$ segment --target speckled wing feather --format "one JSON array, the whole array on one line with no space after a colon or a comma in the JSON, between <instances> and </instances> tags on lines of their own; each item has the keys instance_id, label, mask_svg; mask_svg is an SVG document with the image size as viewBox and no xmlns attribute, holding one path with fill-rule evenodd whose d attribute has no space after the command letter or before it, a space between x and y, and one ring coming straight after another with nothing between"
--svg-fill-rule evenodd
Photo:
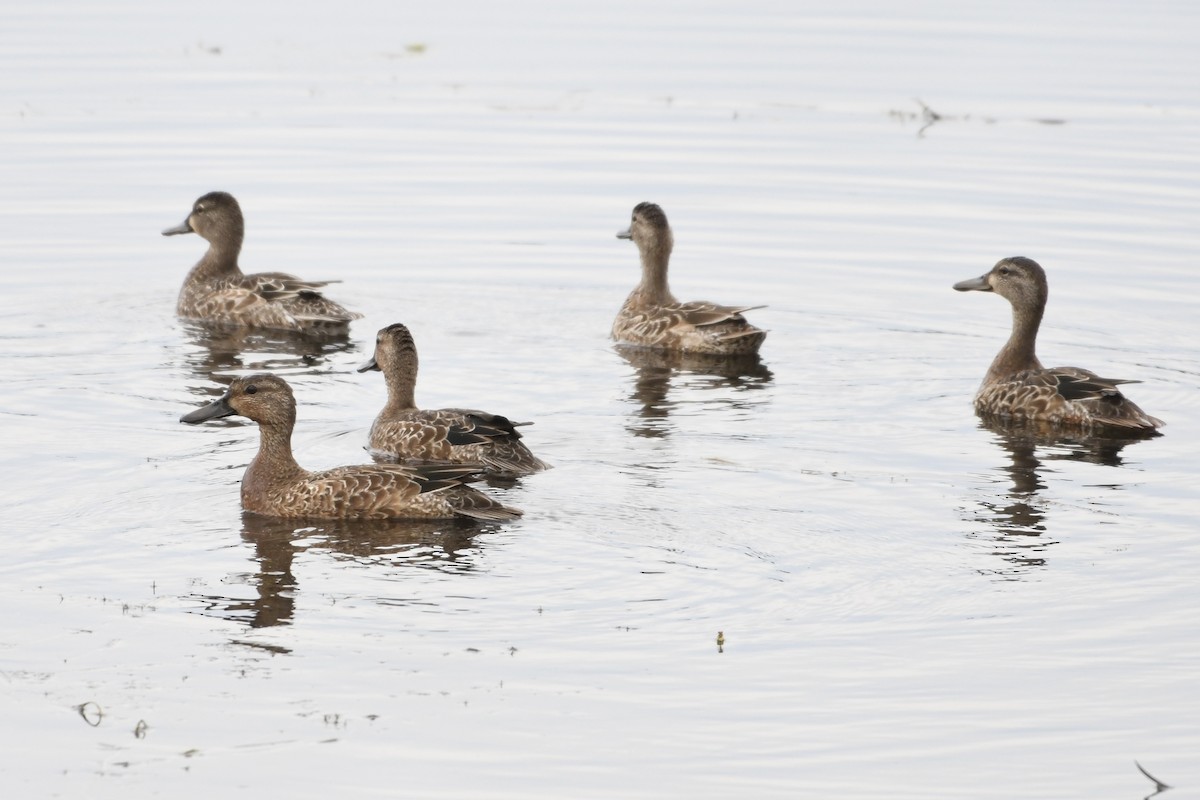
<instances>
[{"instance_id":1,"label":"speckled wing feather","mask_svg":"<svg viewBox=\"0 0 1200 800\"><path fill-rule=\"evenodd\" d=\"M699 327L708 326L731 321L747 323L741 315L747 311L763 308L766 306L732 307L701 301L681 303L677 307L683 323Z\"/></svg>"},{"instance_id":2,"label":"speckled wing feather","mask_svg":"<svg viewBox=\"0 0 1200 800\"><path fill-rule=\"evenodd\" d=\"M517 424L502 416L462 409L412 410L397 418L378 419L372 427L370 445L373 453L386 458L423 459L461 463L468 462L479 463L490 473L513 477L544 470L549 466L535 457L520 440L521 436L515 429Z\"/></svg>"},{"instance_id":3,"label":"speckled wing feather","mask_svg":"<svg viewBox=\"0 0 1200 800\"><path fill-rule=\"evenodd\" d=\"M295 320L302 323L321 323L329 325L340 325L361 317L360 313L352 312L325 297L316 290L339 281L306 281L285 273L271 272L242 276L242 287L249 289L269 303L277 305Z\"/></svg>"},{"instance_id":4,"label":"speckled wing feather","mask_svg":"<svg viewBox=\"0 0 1200 800\"><path fill-rule=\"evenodd\" d=\"M209 290L192 297L186 309L180 310L186 317L224 323L283 329L295 329L299 327L295 319L282 305L271 302L253 290L241 286L225 283L225 285L211 286Z\"/></svg>"},{"instance_id":5,"label":"speckled wing feather","mask_svg":"<svg viewBox=\"0 0 1200 800\"><path fill-rule=\"evenodd\" d=\"M441 409L431 413L445 415L449 418L458 417L452 424L451 435L465 439L457 443L481 443L492 440L523 438L515 427L532 425L530 422L514 422L504 416L471 409Z\"/></svg>"},{"instance_id":6,"label":"speckled wing feather","mask_svg":"<svg viewBox=\"0 0 1200 800\"><path fill-rule=\"evenodd\" d=\"M379 464L341 467L310 474L306 479L293 485L283 507L308 509L312 514L334 517L388 518L443 518L459 515L480 519L510 519L519 516L519 512L464 484L462 479L478 471L478 465L434 465Z\"/></svg>"},{"instance_id":7,"label":"speckled wing feather","mask_svg":"<svg viewBox=\"0 0 1200 800\"><path fill-rule=\"evenodd\" d=\"M618 341L637 345L717 355L736 355L756 351L767 333L751 324L740 314L762 306L738 307L722 306L707 302L689 302L662 306L632 307L627 304L618 315L613 327L613 337Z\"/></svg>"},{"instance_id":8,"label":"speckled wing feather","mask_svg":"<svg viewBox=\"0 0 1200 800\"><path fill-rule=\"evenodd\" d=\"M248 288L267 299L276 300L297 296L303 292L307 292L319 295L318 289L341 281L305 281L286 273L276 272L250 274L243 277L243 284Z\"/></svg>"},{"instance_id":9,"label":"speckled wing feather","mask_svg":"<svg viewBox=\"0 0 1200 800\"><path fill-rule=\"evenodd\" d=\"M613 326L613 337L618 340L640 345L653 346L669 346L673 331L682 321L682 317L671 313L668 308L656 307L638 311L622 309Z\"/></svg>"},{"instance_id":10,"label":"speckled wing feather","mask_svg":"<svg viewBox=\"0 0 1200 800\"><path fill-rule=\"evenodd\" d=\"M290 330L300 330L326 326L341 326L361 316L329 300L313 289L330 282L305 282L282 273L266 273L259 275L241 276L187 286L179 306L181 316L218 323Z\"/></svg>"},{"instance_id":11,"label":"speckled wing feather","mask_svg":"<svg viewBox=\"0 0 1200 800\"><path fill-rule=\"evenodd\" d=\"M1071 367L1061 367L1046 370L1047 374L1057 381L1057 392L1068 400L1097 399L1104 397L1122 397L1121 393L1116 387L1121 384L1128 384L1141 382L1136 380L1103 378L1088 370Z\"/></svg>"},{"instance_id":12,"label":"speckled wing feather","mask_svg":"<svg viewBox=\"0 0 1200 800\"><path fill-rule=\"evenodd\" d=\"M443 461L453 461L454 452L450 436L454 423L450 420L438 420L423 412L408 412L402 419L377 419L371 428L370 447L379 454L407 459L421 459Z\"/></svg>"},{"instance_id":13,"label":"speckled wing feather","mask_svg":"<svg viewBox=\"0 0 1200 800\"><path fill-rule=\"evenodd\" d=\"M1102 378L1086 369L1071 367L1059 367L1050 369L1027 370L982 388L976 398L976 406L981 412L1016 418L1044 419L1052 423L1083 426L1106 426L1125 429L1153 429L1163 425L1162 421L1147 414L1120 392L1117 385L1138 382L1130 380Z\"/></svg>"}]
</instances>

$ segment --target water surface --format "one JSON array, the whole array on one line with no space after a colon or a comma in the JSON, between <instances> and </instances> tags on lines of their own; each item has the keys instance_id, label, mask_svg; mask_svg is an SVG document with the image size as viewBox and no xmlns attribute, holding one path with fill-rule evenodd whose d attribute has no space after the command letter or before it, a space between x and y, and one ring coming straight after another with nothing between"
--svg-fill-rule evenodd
<instances>
[{"instance_id":1,"label":"water surface","mask_svg":"<svg viewBox=\"0 0 1200 800\"><path fill-rule=\"evenodd\" d=\"M135 1L97 5L10 3L0 12L0 240L3 463L10 521L0 541L0 673L6 722L0 769L13 797L199 797L267 789L295 796L536 797L1142 798L1152 789L1133 759L1189 797L1200 787L1197 442L1200 380L1195 265L1200 186L1197 12L1185 3L1025 3L984 11L950 3L748 4L459 5L415 8L365 1L324 9L216 2L184 10ZM292 381L300 404L296 456L311 468L365 460L366 429L385 398L380 376L354 373L380 327L403 320L422 353L418 403L475 406L534 422L526 441L556 469L494 491L527 513L515 524L284 525L241 514L236 488L257 436L242 420L183 427L177 417L215 397L232 375L270 369ZM1044 360L1142 381L1129 394L1169 426L1150 442L1042 441L979 423L969 399L1009 328L1001 299L949 289L1017 253L1046 266L1052 295L1039 347ZM248 216L243 267L342 280L329 295L366 314L342 341L210 334L174 319L174 296L202 241L158 236L212 188L234 192ZM672 285L681 298L769 304L751 318L771 331L758 369L734 374L616 352L606 333L638 270L633 246L614 238L639 200L662 203L676 230Z\"/></svg>"}]
</instances>

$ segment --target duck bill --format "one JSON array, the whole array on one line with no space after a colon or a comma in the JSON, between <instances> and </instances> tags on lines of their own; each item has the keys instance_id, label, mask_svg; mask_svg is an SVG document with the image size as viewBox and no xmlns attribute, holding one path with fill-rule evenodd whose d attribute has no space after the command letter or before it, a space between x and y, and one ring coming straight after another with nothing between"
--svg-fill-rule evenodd
<instances>
[{"instance_id":1,"label":"duck bill","mask_svg":"<svg viewBox=\"0 0 1200 800\"><path fill-rule=\"evenodd\" d=\"M631 228L627 228L617 232L616 237L619 239L625 239L627 240L632 238Z\"/></svg>"},{"instance_id":2,"label":"duck bill","mask_svg":"<svg viewBox=\"0 0 1200 800\"><path fill-rule=\"evenodd\" d=\"M360 373L368 371L381 371L374 356L373 356L357 367L356 371Z\"/></svg>"},{"instance_id":3,"label":"duck bill","mask_svg":"<svg viewBox=\"0 0 1200 800\"><path fill-rule=\"evenodd\" d=\"M190 224L190 214L189 218L184 220L183 222L176 226L168 228L162 231L162 236L169 236L182 234L193 233L194 231Z\"/></svg>"},{"instance_id":4,"label":"duck bill","mask_svg":"<svg viewBox=\"0 0 1200 800\"><path fill-rule=\"evenodd\" d=\"M236 411L228 404L229 396L227 394L219 399L203 407L195 410L181 417L179 421L189 424L195 424L205 421L234 415Z\"/></svg>"},{"instance_id":5,"label":"duck bill","mask_svg":"<svg viewBox=\"0 0 1200 800\"><path fill-rule=\"evenodd\" d=\"M990 292L993 291L986 274L977 278L961 281L953 285L953 288L958 291L981 291Z\"/></svg>"}]
</instances>

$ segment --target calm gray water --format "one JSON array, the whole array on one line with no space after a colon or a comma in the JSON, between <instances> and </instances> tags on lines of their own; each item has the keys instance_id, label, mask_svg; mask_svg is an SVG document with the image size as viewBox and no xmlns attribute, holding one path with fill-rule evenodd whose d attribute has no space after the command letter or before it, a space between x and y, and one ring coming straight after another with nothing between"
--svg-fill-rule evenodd
<instances>
[{"instance_id":1,"label":"calm gray water","mask_svg":"<svg viewBox=\"0 0 1200 800\"><path fill-rule=\"evenodd\" d=\"M988 11L953 3L637 3L291 4L15 3L0 6L0 372L6 383L0 413L7 524L0 541L0 781L6 797L205 797L218 796L520 798L1144 798L1153 788L1133 760L1175 787L1166 798L1200 797L1200 491L1200 325L1197 314L1200 190L1200 14L1191 3L1012 2ZM367 428L385 398L380 376L354 373L380 326L408 323L423 355L418 401L427 406L474 405L534 422L526 441L557 468L495 492L527 512L515 525L277 525L241 515L236 486L258 440L244 420L190 428L177 422L235 374L267 369L287 376L298 394L297 458L311 468L363 461ZM1130 396L1169 424L1161 438L1113 448L1097 442L1036 442L979 425L969 400L1010 324L1003 300L949 289L1017 253L1046 266L1052 293L1040 347L1043 360L1141 380ZM342 343L206 336L174 319L174 298L203 241L158 236L212 188L234 192L248 216L244 268L343 280L329 295L366 314ZM759 373L729 376L623 359L606 338L613 315L638 276L634 247L613 237L639 200L662 203L676 229L673 287L682 298L770 304L751 318L770 331Z\"/></svg>"}]
</instances>

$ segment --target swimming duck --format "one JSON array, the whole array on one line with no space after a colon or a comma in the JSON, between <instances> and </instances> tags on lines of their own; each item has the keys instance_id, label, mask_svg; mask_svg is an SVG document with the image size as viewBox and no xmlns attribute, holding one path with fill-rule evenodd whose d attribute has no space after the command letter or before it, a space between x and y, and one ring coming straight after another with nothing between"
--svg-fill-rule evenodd
<instances>
[{"instance_id":1,"label":"swimming duck","mask_svg":"<svg viewBox=\"0 0 1200 800\"><path fill-rule=\"evenodd\" d=\"M211 192L196 200L189 215L181 224L163 231L164 237L195 232L210 243L207 252L188 274L178 298L177 313L184 318L243 327L307 331L344 329L350 321L361 316L324 297L318 290L334 281L304 281L289 274L278 272L243 274L237 262L244 236L244 220L239 204L233 196L224 192Z\"/></svg>"},{"instance_id":2,"label":"swimming duck","mask_svg":"<svg viewBox=\"0 0 1200 800\"><path fill-rule=\"evenodd\" d=\"M420 410L415 404L414 392L418 368L418 355L412 335L405 325L396 323L378 331L373 356L358 368L359 373L374 370L383 372L388 391L388 401L374 422L370 433L369 446L375 453L398 458L481 464L487 473L500 477L513 478L547 469L548 465L539 459L520 441L521 435L515 428L529 423L515 423L505 417L471 409Z\"/></svg>"},{"instance_id":3,"label":"swimming duck","mask_svg":"<svg viewBox=\"0 0 1200 800\"><path fill-rule=\"evenodd\" d=\"M337 519L445 519L464 517L482 520L509 520L521 514L464 483L471 475L480 471L479 465L421 465L377 464L344 466L313 473L299 466L292 455L291 438L297 409L290 385L279 377L266 373L235 378L223 397L182 417L181 422L192 424L236 414L257 422L260 430L260 450L245 471L241 486L241 499L244 510L273 517Z\"/></svg>"},{"instance_id":4,"label":"swimming duck","mask_svg":"<svg viewBox=\"0 0 1200 800\"><path fill-rule=\"evenodd\" d=\"M1147 414L1120 392L1118 385L1138 381L1103 378L1088 370L1075 367L1044 368L1035 353L1036 338L1048 296L1048 287L1044 269L1033 260L1025 257L1002 258L985 276L956 283L953 288L959 291L995 292L1011 302L1013 313L1013 329L1009 339L993 361L975 398L977 413L1010 419L1039 421L1062 425L1123 431L1127 434L1152 432L1165 423Z\"/></svg>"},{"instance_id":5,"label":"swimming duck","mask_svg":"<svg viewBox=\"0 0 1200 800\"><path fill-rule=\"evenodd\" d=\"M764 306L729 307L702 301L681 303L670 292L667 278L668 264L673 246L673 235L663 210L655 203L643 202L633 208L631 226L617 234L618 238L632 240L638 248L642 266L642 280L626 300L613 323L612 338L622 343L660 349L725 356L735 356L757 353L767 333L748 323L742 315L746 311Z\"/></svg>"}]
</instances>

